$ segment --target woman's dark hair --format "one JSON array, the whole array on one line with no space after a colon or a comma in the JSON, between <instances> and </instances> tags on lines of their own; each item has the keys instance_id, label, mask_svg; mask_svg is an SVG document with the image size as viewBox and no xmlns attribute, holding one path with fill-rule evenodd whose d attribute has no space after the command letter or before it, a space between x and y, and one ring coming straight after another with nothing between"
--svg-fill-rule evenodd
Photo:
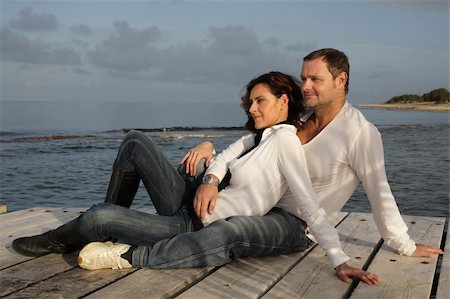
<instances>
[{"instance_id":1,"label":"woman's dark hair","mask_svg":"<svg viewBox=\"0 0 450 299\"><path fill-rule=\"evenodd\" d=\"M303 98L301 93L299 81L292 76L279 72L269 72L251 80L243 89L244 94L240 97L242 101L241 105L247 114L248 119L245 125L245 128L252 132L257 132L254 121L249 111L251 104L249 99L251 91L257 84L264 84L274 96L279 97L286 93L289 100L288 103L288 115L287 122L295 126L298 126L300 122L300 113L304 111Z\"/></svg>"}]
</instances>

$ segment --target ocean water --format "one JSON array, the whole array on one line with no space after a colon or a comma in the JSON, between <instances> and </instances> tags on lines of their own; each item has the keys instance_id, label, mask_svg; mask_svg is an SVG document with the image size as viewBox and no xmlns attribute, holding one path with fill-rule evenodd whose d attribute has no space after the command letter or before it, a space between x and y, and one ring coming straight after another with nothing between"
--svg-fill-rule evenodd
<instances>
[{"instance_id":1,"label":"ocean water","mask_svg":"<svg viewBox=\"0 0 450 299\"><path fill-rule=\"evenodd\" d=\"M243 130L220 129L215 127L242 126L244 115L237 104L195 104L103 103L1 102L0 160L0 204L7 205L9 211L39 206L54 207L87 207L104 200L113 162L124 133L123 128L167 128L163 130L148 133L164 151L175 168L186 151L203 140L213 141L219 151L244 134ZM365 116L376 125L381 132L385 148L386 171L390 184L402 214L449 217L449 114L438 112L414 112L362 109ZM359 186L344 210L370 212L370 206L363 189ZM142 185L132 206L139 207L152 205ZM193 127L205 127L201 130L181 129L171 131L171 127Z\"/></svg>"}]
</instances>

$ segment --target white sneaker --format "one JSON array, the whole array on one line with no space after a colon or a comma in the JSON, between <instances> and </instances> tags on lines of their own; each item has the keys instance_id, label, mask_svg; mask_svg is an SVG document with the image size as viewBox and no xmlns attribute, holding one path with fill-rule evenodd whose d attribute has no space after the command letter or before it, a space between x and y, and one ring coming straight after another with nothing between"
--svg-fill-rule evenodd
<instances>
[{"instance_id":1,"label":"white sneaker","mask_svg":"<svg viewBox=\"0 0 450 299\"><path fill-rule=\"evenodd\" d=\"M78 263L80 267L88 270L107 269L118 269L131 268L132 266L127 260L121 257L122 254L128 251L131 246L126 244L107 242L104 243L100 242L93 242L85 246L80 252L78 258Z\"/></svg>"}]
</instances>

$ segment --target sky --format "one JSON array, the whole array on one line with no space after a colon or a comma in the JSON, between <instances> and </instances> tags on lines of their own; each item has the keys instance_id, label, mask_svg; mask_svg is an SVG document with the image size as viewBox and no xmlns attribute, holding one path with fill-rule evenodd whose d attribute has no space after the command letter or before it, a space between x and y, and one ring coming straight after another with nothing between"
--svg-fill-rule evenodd
<instances>
[{"instance_id":1,"label":"sky","mask_svg":"<svg viewBox=\"0 0 450 299\"><path fill-rule=\"evenodd\" d=\"M2 0L0 25L1 101L80 101L218 103L235 102L246 83L256 76L275 69L299 77L303 57L316 49L331 47L344 51L350 59L350 89L347 99L354 103L370 103L383 102L394 96L404 94L422 94L449 85L449 1L274 1L12 1Z\"/></svg>"}]
</instances>

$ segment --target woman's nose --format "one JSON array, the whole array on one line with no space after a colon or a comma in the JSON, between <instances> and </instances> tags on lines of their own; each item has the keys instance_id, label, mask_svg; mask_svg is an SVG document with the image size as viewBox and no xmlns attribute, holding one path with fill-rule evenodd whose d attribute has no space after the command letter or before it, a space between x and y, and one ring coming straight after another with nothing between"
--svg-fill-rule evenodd
<instances>
[{"instance_id":1,"label":"woman's nose","mask_svg":"<svg viewBox=\"0 0 450 299\"><path fill-rule=\"evenodd\" d=\"M253 102L250 107L249 110L250 113L252 113L256 112L257 108L256 110L256 106L255 102Z\"/></svg>"}]
</instances>

